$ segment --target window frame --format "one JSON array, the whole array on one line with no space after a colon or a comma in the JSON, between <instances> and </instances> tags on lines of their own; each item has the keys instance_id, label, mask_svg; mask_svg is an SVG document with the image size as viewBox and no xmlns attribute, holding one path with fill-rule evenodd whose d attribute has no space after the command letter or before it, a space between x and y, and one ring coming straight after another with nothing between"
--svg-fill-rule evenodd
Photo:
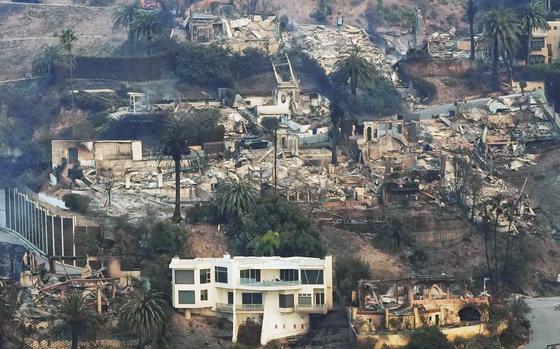
<instances>
[{"instance_id":1,"label":"window frame","mask_svg":"<svg viewBox=\"0 0 560 349\"><path fill-rule=\"evenodd\" d=\"M313 294L309 293L299 293L298 296L298 306L309 306L309 307L313 305ZM302 303L301 300L302 298L307 299L309 299L309 303Z\"/></svg>"},{"instance_id":2,"label":"window frame","mask_svg":"<svg viewBox=\"0 0 560 349\"><path fill-rule=\"evenodd\" d=\"M299 270L297 269L280 269L280 280L283 281L299 281Z\"/></svg>"},{"instance_id":3,"label":"window frame","mask_svg":"<svg viewBox=\"0 0 560 349\"><path fill-rule=\"evenodd\" d=\"M243 292L241 296L242 300L241 304L244 305L263 305L263 297L262 293L256 292ZM251 303L246 303L247 297L251 297L250 298ZM260 297L260 303L255 303L255 299L257 302Z\"/></svg>"},{"instance_id":4,"label":"window frame","mask_svg":"<svg viewBox=\"0 0 560 349\"><path fill-rule=\"evenodd\" d=\"M194 290L179 290L177 296L177 300L178 304L183 305L192 305L196 304L196 295ZM181 302L181 294L192 294L192 303L189 303Z\"/></svg>"},{"instance_id":5,"label":"window frame","mask_svg":"<svg viewBox=\"0 0 560 349\"><path fill-rule=\"evenodd\" d=\"M222 283L227 284L228 282L228 267L215 266L215 282L218 283ZM223 276L225 275L225 281L222 280L224 280Z\"/></svg>"},{"instance_id":6,"label":"window frame","mask_svg":"<svg viewBox=\"0 0 560 349\"><path fill-rule=\"evenodd\" d=\"M259 269L244 269L240 270L240 279L254 280L254 282L261 282L261 270Z\"/></svg>"},{"instance_id":7,"label":"window frame","mask_svg":"<svg viewBox=\"0 0 560 349\"><path fill-rule=\"evenodd\" d=\"M206 268L204 269L200 269L199 272L200 280L200 284L207 284L212 282L211 279L211 270L210 268Z\"/></svg>"},{"instance_id":8,"label":"window frame","mask_svg":"<svg viewBox=\"0 0 560 349\"><path fill-rule=\"evenodd\" d=\"M301 275L301 283L304 284L316 285L320 285L324 284L324 270L322 269L303 269L300 271ZM309 276L313 276L312 275L308 275L308 272L313 272L311 273L317 272L317 276L316 276L315 280L310 280Z\"/></svg>"},{"instance_id":9,"label":"window frame","mask_svg":"<svg viewBox=\"0 0 560 349\"><path fill-rule=\"evenodd\" d=\"M208 290L205 289L200 291L200 300L203 301L208 301Z\"/></svg>"},{"instance_id":10,"label":"window frame","mask_svg":"<svg viewBox=\"0 0 560 349\"><path fill-rule=\"evenodd\" d=\"M174 272L174 281L175 285L194 285L195 283L195 279L194 274L195 276L195 270L193 269L175 269ZM192 282L180 282L177 280L186 280L182 277L179 277L178 279L178 274L181 273L189 273L189 271L192 275Z\"/></svg>"},{"instance_id":11,"label":"window frame","mask_svg":"<svg viewBox=\"0 0 560 349\"><path fill-rule=\"evenodd\" d=\"M283 309L287 309L294 308L295 306L295 299L294 294L279 294L279 308ZM291 298L291 306L289 301L287 305L286 304L285 302L283 305L283 300L285 301L286 298Z\"/></svg>"}]
</instances>

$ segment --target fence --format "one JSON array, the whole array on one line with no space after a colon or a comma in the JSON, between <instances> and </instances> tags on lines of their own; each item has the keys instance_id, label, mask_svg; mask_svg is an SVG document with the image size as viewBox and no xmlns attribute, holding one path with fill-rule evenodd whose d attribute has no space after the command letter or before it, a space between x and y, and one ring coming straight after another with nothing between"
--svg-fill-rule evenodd
<instances>
[{"instance_id":1,"label":"fence","mask_svg":"<svg viewBox=\"0 0 560 349\"><path fill-rule=\"evenodd\" d=\"M0 228L6 228L14 231L27 240L40 251L44 254L50 256L82 256L86 254L84 241L88 234L100 234L101 226L77 224L77 220L69 211L67 215L63 213L57 214L39 204L32 194L24 193L15 188L0 189Z\"/></svg>"},{"instance_id":2,"label":"fence","mask_svg":"<svg viewBox=\"0 0 560 349\"><path fill-rule=\"evenodd\" d=\"M8 334L8 349L70 349L72 343L70 337L59 334L61 326L60 320L49 321L46 330L35 331L30 328L26 328L23 332L16 328ZM92 349L108 349L137 348L138 344L138 337L122 332L115 323L109 321L106 327L102 329L93 336L79 338L78 347ZM148 344L144 347L148 349L152 346Z\"/></svg>"}]
</instances>

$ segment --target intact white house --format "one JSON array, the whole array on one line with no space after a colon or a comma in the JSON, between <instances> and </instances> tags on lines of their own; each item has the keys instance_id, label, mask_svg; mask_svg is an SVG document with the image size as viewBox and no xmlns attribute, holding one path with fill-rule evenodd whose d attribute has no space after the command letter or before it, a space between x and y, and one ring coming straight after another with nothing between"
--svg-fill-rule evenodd
<instances>
[{"instance_id":1,"label":"intact white house","mask_svg":"<svg viewBox=\"0 0 560 349\"><path fill-rule=\"evenodd\" d=\"M174 257L169 265L172 272L173 306L178 309L185 309L185 317L190 317L192 313L214 316L228 317L233 323L232 341L236 343L239 326L249 319L262 324L261 341L263 345L274 339L303 334L309 329L309 314L325 314L332 309L333 302L332 267L332 256L328 256L323 259L302 257L232 257L226 255L222 258L207 258L185 259Z\"/></svg>"}]
</instances>

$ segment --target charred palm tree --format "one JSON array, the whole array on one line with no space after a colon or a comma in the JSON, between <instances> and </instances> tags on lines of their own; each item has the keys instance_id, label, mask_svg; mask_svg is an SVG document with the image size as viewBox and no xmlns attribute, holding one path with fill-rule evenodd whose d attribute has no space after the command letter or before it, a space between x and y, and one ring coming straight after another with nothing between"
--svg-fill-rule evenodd
<instances>
[{"instance_id":1,"label":"charred palm tree","mask_svg":"<svg viewBox=\"0 0 560 349\"><path fill-rule=\"evenodd\" d=\"M175 205L173 217L173 222L179 222L182 220L181 207L181 185L180 181L181 177L181 163L184 156L190 154L188 126L186 123L186 116L173 118L166 123L166 130L164 139L162 141L162 145L160 155L160 161L167 157L171 157L174 163L175 185Z\"/></svg>"},{"instance_id":2,"label":"charred palm tree","mask_svg":"<svg viewBox=\"0 0 560 349\"><path fill-rule=\"evenodd\" d=\"M470 60L473 61L475 60L476 47L474 31L474 23L476 15L478 11L478 7L476 5L474 0L468 0L466 7L466 14L469 26L470 44Z\"/></svg>"}]
</instances>

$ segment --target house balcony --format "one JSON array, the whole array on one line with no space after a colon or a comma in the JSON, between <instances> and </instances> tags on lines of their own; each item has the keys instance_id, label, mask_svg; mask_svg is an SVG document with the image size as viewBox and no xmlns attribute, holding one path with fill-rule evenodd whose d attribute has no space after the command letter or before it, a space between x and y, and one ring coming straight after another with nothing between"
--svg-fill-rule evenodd
<instances>
[{"instance_id":1,"label":"house balcony","mask_svg":"<svg viewBox=\"0 0 560 349\"><path fill-rule=\"evenodd\" d=\"M232 304L220 303L216 303L216 311L226 313L233 313L233 306Z\"/></svg>"},{"instance_id":2,"label":"house balcony","mask_svg":"<svg viewBox=\"0 0 560 349\"><path fill-rule=\"evenodd\" d=\"M318 304L314 304L304 305L300 304L295 307L296 312L303 313L312 314L310 313L317 314L326 314L328 311L327 307L324 303L323 305Z\"/></svg>"},{"instance_id":3,"label":"house balcony","mask_svg":"<svg viewBox=\"0 0 560 349\"><path fill-rule=\"evenodd\" d=\"M262 304L240 304L236 305L236 311L247 312L260 312L264 311L264 305Z\"/></svg>"},{"instance_id":4,"label":"house balcony","mask_svg":"<svg viewBox=\"0 0 560 349\"><path fill-rule=\"evenodd\" d=\"M244 288L296 288L301 285L301 281L298 280L294 281L272 280L258 281L254 279L248 278L240 278L239 285Z\"/></svg>"}]
</instances>

